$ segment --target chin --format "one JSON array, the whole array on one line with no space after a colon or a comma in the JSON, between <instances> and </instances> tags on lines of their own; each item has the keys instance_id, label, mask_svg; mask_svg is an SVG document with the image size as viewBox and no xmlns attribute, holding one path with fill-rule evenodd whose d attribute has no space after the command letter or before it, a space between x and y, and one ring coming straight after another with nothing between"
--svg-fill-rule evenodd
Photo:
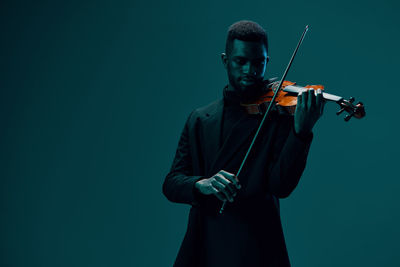
<instances>
[{"instance_id":1,"label":"chin","mask_svg":"<svg viewBox=\"0 0 400 267\"><path fill-rule=\"evenodd\" d=\"M249 98L253 98L259 96L261 92L261 87L256 84L253 85L249 86L242 87L244 86L241 86L240 89L240 93L242 96L243 97L248 99Z\"/></svg>"}]
</instances>

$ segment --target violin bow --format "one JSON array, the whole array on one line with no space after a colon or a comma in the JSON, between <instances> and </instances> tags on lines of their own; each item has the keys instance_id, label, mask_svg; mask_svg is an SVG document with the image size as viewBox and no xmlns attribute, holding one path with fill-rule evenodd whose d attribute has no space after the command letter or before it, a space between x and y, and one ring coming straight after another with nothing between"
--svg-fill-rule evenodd
<instances>
[{"instance_id":1,"label":"violin bow","mask_svg":"<svg viewBox=\"0 0 400 267\"><path fill-rule=\"evenodd\" d=\"M264 123L264 122L268 115L274 102L277 95L280 90L290 68L299 48L302 43L305 36L309 29L309 26L307 25L304 30L298 43L296 47L286 68L277 88L276 89L272 98L264 115L254 136L251 143L239 168L236 174L236 177L238 177L248 157L248 156L252 149L258 135ZM224 200L221 209L220 207L219 213L222 214L224 210L227 203L226 199L225 202Z\"/></svg>"}]
</instances>

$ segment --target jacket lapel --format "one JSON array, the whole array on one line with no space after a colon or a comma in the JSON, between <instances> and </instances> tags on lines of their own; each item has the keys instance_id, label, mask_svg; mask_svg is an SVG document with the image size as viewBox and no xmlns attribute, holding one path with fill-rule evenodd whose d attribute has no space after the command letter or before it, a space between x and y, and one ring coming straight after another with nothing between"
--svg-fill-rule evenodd
<instances>
[{"instance_id":1,"label":"jacket lapel","mask_svg":"<svg viewBox=\"0 0 400 267\"><path fill-rule=\"evenodd\" d=\"M220 139L222 128L222 122L224 102L223 100L218 100L205 112L203 121L202 130L204 149L205 170L207 175L212 175L224 168L235 155L238 150L248 139L252 133L254 133L259 123L259 122L256 118L250 119L249 118L240 120L236 123L232 130L228 135L225 141L221 145ZM248 129L244 133L243 129Z\"/></svg>"},{"instance_id":2,"label":"jacket lapel","mask_svg":"<svg viewBox=\"0 0 400 267\"><path fill-rule=\"evenodd\" d=\"M204 144L204 155L205 167L206 175L210 175L209 173L210 167L213 163L218 152L220 147L221 124L223 113L223 108L224 104L223 100L219 100L213 104L206 112L203 116L204 118L202 124L202 140L203 138L202 144Z\"/></svg>"},{"instance_id":3,"label":"jacket lapel","mask_svg":"<svg viewBox=\"0 0 400 267\"><path fill-rule=\"evenodd\" d=\"M240 148L244 145L249 138L252 137L251 134L254 133L258 125L258 119L252 119L246 118L248 119L243 119L238 121L235 125L232 130L227 137L221 148L220 148L210 169L212 173L215 173L222 169L224 169L235 156ZM243 129L247 129L247 131L243 131Z\"/></svg>"}]
</instances>

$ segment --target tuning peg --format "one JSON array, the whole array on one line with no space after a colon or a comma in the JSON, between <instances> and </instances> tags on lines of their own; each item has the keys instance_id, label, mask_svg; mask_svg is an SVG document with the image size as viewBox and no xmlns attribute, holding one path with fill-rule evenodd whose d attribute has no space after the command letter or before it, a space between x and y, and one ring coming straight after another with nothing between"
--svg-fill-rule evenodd
<instances>
[{"instance_id":1,"label":"tuning peg","mask_svg":"<svg viewBox=\"0 0 400 267\"><path fill-rule=\"evenodd\" d=\"M355 99L354 97L350 97L349 100L350 103L352 103L356 100Z\"/></svg>"},{"instance_id":2,"label":"tuning peg","mask_svg":"<svg viewBox=\"0 0 400 267\"><path fill-rule=\"evenodd\" d=\"M351 114L346 115L344 119L347 123L348 122L354 114L355 113L351 113Z\"/></svg>"},{"instance_id":3,"label":"tuning peg","mask_svg":"<svg viewBox=\"0 0 400 267\"><path fill-rule=\"evenodd\" d=\"M342 108L340 110L336 112L336 115L339 115L346 109Z\"/></svg>"}]
</instances>

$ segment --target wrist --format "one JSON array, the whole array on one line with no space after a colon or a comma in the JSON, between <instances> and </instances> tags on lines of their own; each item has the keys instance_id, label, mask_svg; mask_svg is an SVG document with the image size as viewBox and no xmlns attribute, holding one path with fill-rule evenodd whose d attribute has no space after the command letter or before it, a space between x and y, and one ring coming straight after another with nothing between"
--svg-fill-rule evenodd
<instances>
[{"instance_id":1,"label":"wrist","mask_svg":"<svg viewBox=\"0 0 400 267\"><path fill-rule=\"evenodd\" d=\"M194 186L195 189L198 190L199 190L200 184L199 186L199 182L200 180L196 182Z\"/></svg>"},{"instance_id":2,"label":"wrist","mask_svg":"<svg viewBox=\"0 0 400 267\"><path fill-rule=\"evenodd\" d=\"M202 182L200 182L206 178L200 178L199 180L195 182L194 187L196 191L201 192L200 187L201 189Z\"/></svg>"}]
</instances>

